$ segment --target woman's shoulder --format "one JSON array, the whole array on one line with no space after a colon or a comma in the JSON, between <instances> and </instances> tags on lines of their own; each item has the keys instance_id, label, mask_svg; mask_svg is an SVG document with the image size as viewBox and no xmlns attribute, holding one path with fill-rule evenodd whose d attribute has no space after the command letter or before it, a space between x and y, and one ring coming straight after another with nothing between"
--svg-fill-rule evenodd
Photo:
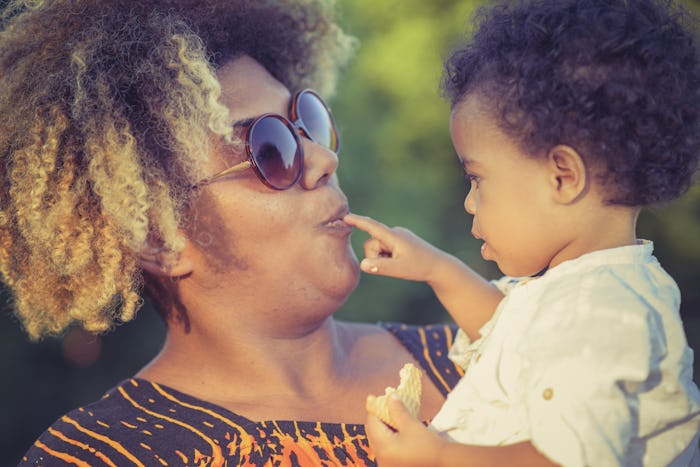
<instances>
[{"instance_id":1,"label":"woman's shoulder","mask_svg":"<svg viewBox=\"0 0 700 467\"><path fill-rule=\"evenodd\" d=\"M457 330L457 325L444 323L425 325L415 325L391 322L384 322L379 324L394 336L408 351L416 360L441 392L445 395L454 387L463 375L463 370L448 357L449 351L452 347Z\"/></svg>"}]
</instances>

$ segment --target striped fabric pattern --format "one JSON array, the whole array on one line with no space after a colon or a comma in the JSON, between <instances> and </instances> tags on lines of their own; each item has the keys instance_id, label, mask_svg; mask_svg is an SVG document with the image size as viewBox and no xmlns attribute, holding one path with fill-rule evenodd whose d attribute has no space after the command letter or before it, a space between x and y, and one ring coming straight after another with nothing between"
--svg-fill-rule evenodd
<instances>
[{"instance_id":1,"label":"striped fabric pattern","mask_svg":"<svg viewBox=\"0 0 700 467\"><path fill-rule=\"evenodd\" d=\"M254 422L218 406L158 384L137 377L122 382L98 401L64 415L42 434L22 459L20 466L181 466L375 466L374 457L368 444L363 425L315 422L279 421ZM461 369L446 358L457 328L449 325L415 326L383 322L383 327L392 333L411 353L444 395L456 384L462 374Z\"/></svg>"}]
</instances>

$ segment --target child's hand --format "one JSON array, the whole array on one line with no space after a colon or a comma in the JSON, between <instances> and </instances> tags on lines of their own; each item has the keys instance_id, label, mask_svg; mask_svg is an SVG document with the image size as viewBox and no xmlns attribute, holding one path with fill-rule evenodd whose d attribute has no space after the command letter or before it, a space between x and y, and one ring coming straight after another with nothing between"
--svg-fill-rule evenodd
<instances>
[{"instance_id":1,"label":"child's hand","mask_svg":"<svg viewBox=\"0 0 700 467\"><path fill-rule=\"evenodd\" d=\"M366 430L370 445L375 455L379 467L388 467L395 466L406 467L431 466L435 465L440 456L440 453L447 441L443 440L439 435L429 430L420 422L411 416L403 404L399 399L390 397L388 401L390 414L398 430L394 431L373 415L367 415Z\"/></svg>"},{"instance_id":2,"label":"child's hand","mask_svg":"<svg viewBox=\"0 0 700 467\"><path fill-rule=\"evenodd\" d=\"M365 272L409 280L430 282L440 259L449 256L417 236L405 228L398 227L390 228L379 222L367 217L354 214L347 214L343 219L346 223L365 231L372 237L364 243L365 258L361 263L361 269Z\"/></svg>"}]
</instances>

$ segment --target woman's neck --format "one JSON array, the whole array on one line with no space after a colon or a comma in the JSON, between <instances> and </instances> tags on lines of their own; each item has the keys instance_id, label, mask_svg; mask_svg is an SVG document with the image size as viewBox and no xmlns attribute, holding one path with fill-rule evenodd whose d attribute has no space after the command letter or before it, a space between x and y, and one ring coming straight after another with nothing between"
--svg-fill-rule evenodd
<instances>
[{"instance_id":1,"label":"woman's neck","mask_svg":"<svg viewBox=\"0 0 700 467\"><path fill-rule=\"evenodd\" d=\"M242 395L250 388L258 392L262 388L285 387L287 391L309 392L313 390L313 382L321 378L333 378L342 373L350 344L342 326L329 317L303 333L282 335L256 330L249 326L221 326L211 329L202 328L192 321L189 333L182 326L170 325L162 352L138 375L148 379L156 379L177 389L186 386L191 391L195 388L201 388L196 392L207 392L207 388L216 388L217 395L221 398L221 388L228 388L227 393Z\"/></svg>"},{"instance_id":2,"label":"woman's neck","mask_svg":"<svg viewBox=\"0 0 700 467\"><path fill-rule=\"evenodd\" d=\"M157 358L136 376L173 388L197 398L220 406L255 421L266 420L299 420L344 423L362 423L365 418L364 404L367 394L380 394L388 384L396 383L399 368L412 358L403 346L385 330L375 325L338 322L329 317L315 331L294 337L278 337L243 335L233 332L230 336L209 340L209 336L199 334L194 326L189 334L173 330L169 332L164 348ZM434 410L436 405L426 404L426 410Z\"/></svg>"}]
</instances>

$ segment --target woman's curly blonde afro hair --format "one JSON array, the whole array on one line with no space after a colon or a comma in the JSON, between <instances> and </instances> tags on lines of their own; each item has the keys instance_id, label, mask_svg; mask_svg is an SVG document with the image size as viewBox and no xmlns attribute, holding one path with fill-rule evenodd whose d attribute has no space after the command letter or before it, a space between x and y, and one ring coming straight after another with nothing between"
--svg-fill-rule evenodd
<instances>
[{"instance_id":1,"label":"woman's curly blonde afro hair","mask_svg":"<svg viewBox=\"0 0 700 467\"><path fill-rule=\"evenodd\" d=\"M0 43L0 274L12 297L14 309L31 338L60 334L74 322L93 332L104 332L116 323L130 320L138 309L143 278L137 258L147 238L156 239L167 251L178 252L184 244L179 235L184 211L195 194L190 186L205 176L203 169L212 134L229 139L228 110L219 103L220 88L214 72L219 65L242 54L250 55L291 90L312 86L325 95L332 93L338 69L350 55L352 40L334 23L332 0L274 0L13 0L3 11Z\"/></svg>"}]
</instances>

